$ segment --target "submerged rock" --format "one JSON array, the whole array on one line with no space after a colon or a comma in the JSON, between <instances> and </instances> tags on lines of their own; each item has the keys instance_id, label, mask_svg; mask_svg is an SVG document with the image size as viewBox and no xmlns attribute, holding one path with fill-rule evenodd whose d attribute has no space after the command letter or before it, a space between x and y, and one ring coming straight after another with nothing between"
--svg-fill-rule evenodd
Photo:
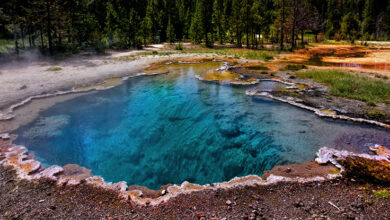
<instances>
[{"instance_id":1,"label":"submerged rock","mask_svg":"<svg viewBox=\"0 0 390 220\"><path fill-rule=\"evenodd\" d=\"M25 138L48 138L60 136L62 133L62 129L68 124L70 120L70 116L66 115L56 115L58 116L43 117L39 118L35 126L29 129L21 135Z\"/></svg>"}]
</instances>

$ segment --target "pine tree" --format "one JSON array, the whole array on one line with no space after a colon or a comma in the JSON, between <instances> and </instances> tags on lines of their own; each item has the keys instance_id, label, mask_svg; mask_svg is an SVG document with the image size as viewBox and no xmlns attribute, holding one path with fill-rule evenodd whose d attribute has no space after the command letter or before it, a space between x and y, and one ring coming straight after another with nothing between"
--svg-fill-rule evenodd
<instances>
[{"instance_id":1,"label":"pine tree","mask_svg":"<svg viewBox=\"0 0 390 220\"><path fill-rule=\"evenodd\" d=\"M197 43L198 44L202 42L202 37L203 37L205 32L202 21L202 6L203 8L202 0L198 0L196 4L195 12L194 12L191 23L190 32L190 36L193 42Z\"/></svg>"},{"instance_id":2,"label":"pine tree","mask_svg":"<svg viewBox=\"0 0 390 220\"><path fill-rule=\"evenodd\" d=\"M373 6L374 0L366 0L365 3L363 14L362 30L362 34L368 36L366 35L370 36L374 31L375 25L375 21L373 17Z\"/></svg>"},{"instance_id":3,"label":"pine tree","mask_svg":"<svg viewBox=\"0 0 390 220\"><path fill-rule=\"evenodd\" d=\"M231 23L233 30L235 33L236 42L236 46L241 47L242 47L242 33L244 28L244 24L245 24L243 20L244 15L242 13L242 7L243 9L242 1L240 0L233 0L232 5L232 23Z\"/></svg>"},{"instance_id":4,"label":"pine tree","mask_svg":"<svg viewBox=\"0 0 390 220\"><path fill-rule=\"evenodd\" d=\"M174 43L176 39L174 27L171 21L171 18L169 18L169 19L166 32L167 34L167 41L170 43Z\"/></svg>"},{"instance_id":5,"label":"pine tree","mask_svg":"<svg viewBox=\"0 0 390 220\"><path fill-rule=\"evenodd\" d=\"M223 4L223 0L214 0L213 6L213 10L212 23L214 27L218 39L220 44L224 44L225 38L224 18L223 10L224 8Z\"/></svg>"},{"instance_id":6,"label":"pine tree","mask_svg":"<svg viewBox=\"0 0 390 220\"><path fill-rule=\"evenodd\" d=\"M360 25L357 16L351 12L350 12L344 16L343 17L341 24L341 31L343 35L344 38L351 41L351 43L354 43L355 39L357 38Z\"/></svg>"}]
</instances>

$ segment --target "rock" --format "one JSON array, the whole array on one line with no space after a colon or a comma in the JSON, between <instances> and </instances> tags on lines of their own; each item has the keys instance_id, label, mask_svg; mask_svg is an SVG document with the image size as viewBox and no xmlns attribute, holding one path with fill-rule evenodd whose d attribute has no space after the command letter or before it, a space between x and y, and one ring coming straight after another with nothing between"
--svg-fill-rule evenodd
<instances>
[{"instance_id":1,"label":"rock","mask_svg":"<svg viewBox=\"0 0 390 220\"><path fill-rule=\"evenodd\" d=\"M56 206L52 205L48 207L50 208L48 209L55 210L58 208Z\"/></svg>"},{"instance_id":2,"label":"rock","mask_svg":"<svg viewBox=\"0 0 390 220\"><path fill-rule=\"evenodd\" d=\"M223 71L231 69L230 68L230 63L228 62L224 62L220 68L219 68L215 70L220 72Z\"/></svg>"},{"instance_id":3,"label":"rock","mask_svg":"<svg viewBox=\"0 0 390 220\"><path fill-rule=\"evenodd\" d=\"M297 208L303 207L304 205L305 204L301 201L298 201L294 203L294 206Z\"/></svg>"},{"instance_id":4,"label":"rock","mask_svg":"<svg viewBox=\"0 0 390 220\"><path fill-rule=\"evenodd\" d=\"M196 215L199 219L203 217L206 217L206 214L203 212L196 212Z\"/></svg>"},{"instance_id":5,"label":"rock","mask_svg":"<svg viewBox=\"0 0 390 220\"><path fill-rule=\"evenodd\" d=\"M371 146L369 147L370 151L371 151L377 154L378 155L386 156L386 157L390 159L390 151L387 147L379 145L374 145L376 146Z\"/></svg>"},{"instance_id":6,"label":"rock","mask_svg":"<svg viewBox=\"0 0 390 220\"><path fill-rule=\"evenodd\" d=\"M231 206L232 204L233 203L229 200L227 200L226 203L226 205Z\"/></svg>"},{"instance_id":7,"label":"rock","mask_svg":"<svg viewBox=\"0 0 390 220\"><path fill-rule=\"evenodd\" d=\"M45 178L53 180L57 180L57 179L56 175L64 171L64 169L62 167L54 165L55 166L52 166L35 175L34 176L35 179Z\"/></svg>"},{"instance_id":8,"label":"rock","mask_svg":"<svg viewBox=\"0 0 390 220\"><path fill-rule=\"evenodd\" d=\"M9 140L10 138L10 134L6 133L2 134L1 133L0 138L4 140Z\"/></svg>"},{"instance_id":9,"label":"rock","mask_svg":"<svg viewBox=\"0 0 390 220\"><path fill-rule=\"evenodd\" d=\"M64 170L63 175L60 176L58 182L59 186L60 185L66 184L72 186L78 185L83 181L88 178L92 176L91 170L88 169L75 164L68 164L63 167Z\"/></svg>"},{"instance_id":10,"label":"rock","mask_svg":"<svg viewBox=\"0 0 390 220\"><path fill-rule=\"evenodd\" d=\"M109 189L115 190L116 191L125 192L127 188L128 187L126 182L124 181L119 182L114 184L106 184L106 187Z\"/></svg>"},{"instance_id":11,"label":"rock","mask_svg":"<svg viewBox=\"0 0 390 220\"><path fill-rule=\"evenodd\" d=\"M48 209L55 210L56 210L56 206L52 205L48 207L50 208Z\"/></svg>"}]
</instances>

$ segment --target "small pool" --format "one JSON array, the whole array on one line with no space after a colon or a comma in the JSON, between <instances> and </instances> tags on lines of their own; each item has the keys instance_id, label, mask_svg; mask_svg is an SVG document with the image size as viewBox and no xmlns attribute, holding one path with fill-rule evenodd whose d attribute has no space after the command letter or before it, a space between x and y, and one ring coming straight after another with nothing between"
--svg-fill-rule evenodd
<instances>
[{"instance_id":1,"label":"small pool","mask_svg":"<svg viewBox=\"0 0 390 220\"><path fill-rule=\"evenodd\" d=\"M102 176L105 180L115 182L124 180L130 185L134 184L156 189L165 184L187 181L200 184L225 181L237 176L253 174L259 175L277 165L306 162L313 159L317 150L324 146L339 148L349 148L356 151L365 151L367 146L373 143L390 145L390 133L380 128L358 124L321 119L310 112L282 103L245 96L245 88L202 82L195 78L195 74L203 74L216 69L221 63L208 63L195 65L179 65L172 67L169 74L153 76L142 76L129 79L121 85L111 89L88 94L57 104L41 113L33 122L14 131L19 136L15 143L25 145L44 165L54 165L78 164L92 170L93 174Z\"/></svg>"}]
</instances>

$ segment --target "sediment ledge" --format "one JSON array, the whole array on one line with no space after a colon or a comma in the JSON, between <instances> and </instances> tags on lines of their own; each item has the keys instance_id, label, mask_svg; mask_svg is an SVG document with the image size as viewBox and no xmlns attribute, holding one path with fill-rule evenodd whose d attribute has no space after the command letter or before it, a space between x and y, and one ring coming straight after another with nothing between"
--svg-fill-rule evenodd
<instances>
[{"instance_id":1,"label":"sediment ledge","mask_svg":"<svg viewBox=\"0 0 390 220\"><path fill-rule=\"evenodd\" d=\"M369 124L382 127L388 129L390 129L390 125L380 122L374 120L370 120L361 118L355 118L343 115L340 115L330 110L324 109L320 109L308 106L301 103L299 103L292 97L288 97L290 98L286 99L279 97L274 96L268 92L259 92L255 90L248 90L247 92L246 90L246 95L254 97L262 97L267 98L286 103L304 109L314 112L317 116L327 118L337 119L355 122Z\"/></svg>"},{"instance_id":2,"label":"sediment ledge","mask_svg":"<svg viewBox=\"0 0 390 220\"><path fill-rule=\"evenodd\" d=\"M13 114L14 110L25 105L29 103L35 99L40 99L47 98L64 95L75 93L83 93L90 92L96 90L104 90L109 89L114 87L116 85L108 85L104 83L104 81L100 83L83 87L72 88L71 90L65 91L58 91L54 93L50 93L46 94L31 96L24 100L18 103L12 105L6 110L2 112L0 112L0 121L5 121L13 119L16 116ZM147 75L155 75L159 73L139 73L132 76L126 76L119 78L123 81L124 81L130 78Z\"/></svg>"},{"instance_id":3,"label":"sediment ledge","mask_svg":"<svg viewBox=\"0 0 390 220\"><path fill-rule=\"evenodd\" d=\"M206 74L205 76L195 75L196 78L201 81L210 82L221 84L235 85L240 86L247 86L259 84L260 80L255 78L243 79L246 78L242 75L237 73L234 73L230 71L230 70L235 67L232 67L230 62L224 62L221 67L217 68L215 72Z\"/></svg>"},{"instance_id":4,"label":"sediment ledge","mask_svg":"<svg viewBox=\"0 0 390 220\"><path fill-rule=\"evenodd\" d=\"M131 190L124 181L117 183L108 183L102 177L98 176L85 175L79 173L65 172L64 167L54 165L48 168L42 167L39 161L34 160L32 155L28 154L27 149L23 146L12 144L11 140L7 138L5 139L1 138L0 159L0 165L7 167L10 166L16 171L17 178L24 180L32 181L42 179L48 179L56 182L57 186L76 186L81 184L85 184L96 187L117 192L119 196L118 200L129 200L134 203L140 205L148 205L155 206L165 202L179 195L199 191L207 190L230 189L243 186L270 185L285 182L303 183L318 182L335 179L341 177L345 170L340 162L350 158L361 158L369 160L390 163L388 155L380 155L356 154L345 151L339 151L328 148L322 148L317 154L316 161L320 164L332 163L341 170L341 173L333 174L329 174L326 176L318 176L305 178L297 177L293 178L278 176L271 174L266 179L253 175L242 177L238 177L226 182L201 185L184 182L179 185L171 185L161 192L161 196L154 198L147 198L140 189Z\"/></svg>"}]
</instances>

